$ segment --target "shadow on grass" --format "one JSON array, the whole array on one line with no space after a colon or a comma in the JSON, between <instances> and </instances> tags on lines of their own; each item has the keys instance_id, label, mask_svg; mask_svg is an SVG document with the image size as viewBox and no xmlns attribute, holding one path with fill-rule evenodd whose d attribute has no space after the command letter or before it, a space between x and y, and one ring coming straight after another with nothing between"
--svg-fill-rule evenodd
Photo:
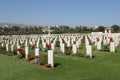
<instances>
[{"instance_id":1,"label":"shadow on grass","mask_svg":"<svg viewBox=\"0 0 120 80\"><path fill-rule=\"evenodd\" d=\"M61 65L60 63L56 63L55 62L54 67L57 67Z\"/></svg>"}]
</instances>

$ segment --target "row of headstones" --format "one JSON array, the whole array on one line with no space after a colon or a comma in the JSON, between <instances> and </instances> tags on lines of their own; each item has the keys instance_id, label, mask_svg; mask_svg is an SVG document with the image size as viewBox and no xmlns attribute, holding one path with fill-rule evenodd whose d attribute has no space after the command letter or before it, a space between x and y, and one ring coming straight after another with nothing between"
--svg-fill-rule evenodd
<instances>
[{"instance_id":1,"label":"row of headstones","mask_svg":"<svg viewBox=\"0 0 120 80\"><path fill-rule=\"evenodd\" d=\"M81 40L83 37L84 36L80 36L80 38L79 38L75 36L74 37L72 36L59 36L60 48L63 53L65 52L65 42L69 48L69 46L72 46L72 50L73 54L76 54L77 52L77 47L78 49L81 44ZM64 43L63 44L63 42L64 42Z\"/></svg>"},{"instance_id":2,"label":"row of headstones","mask_svg":"<svg viewBox=\"0 0 120 80\"><path fill-rule=\"evenodd\" d=\"M115 52L115 46L116 48L115 44L117 44L118 46L120 39L120 34L115 34L107 35L103 34L105 35L100 35L96 34L98 35L89 35L85 37L86 50L86 54L90 56L91 58L92 56L92 48L90 44L89 46L89 42L88 38L93 41L95 41L95 45L97 45L97 48L98 50L101 49L101 48L102 44L101 46L102 40L104 44L105 40L109 42L107 43L110 43L110 50L111 52ZM76 54L77 52L78 45L79 47L81 43L81 39L84 37L82 36L83 37L79 36L81 37L75 36L77 37L71 36L63 36L65 35L61 36L63 35L59 36L60 46L62 52L64 53L65 48L65 44L63 42L64 39L65 43L67 43L67 46L70 46L71 44L72 48L73 54ZM9 50L8 45L11 44L11 49L13 52L13 47L16 43L18 49L19 47L20 49L19 41L21 44L25 42L25 51L26 55L28 55L28 39L27 41L25 36L24 38L20 39L17 38L13 39L12 43L10 40L4 40L4 41L6 45L6 51L7 51ZM54 50L54 46L57 39L57 37L55 36L48 37L45 35L43 36L41 36L42 44L43 44L43 48L47 47L46 46L46 43L51 45L53 50ZM30 37L29 42L31 45L36 44L35 52L37 56L39 54L39 50L38 46L39 48L40 36L39 38L37 37L33 38L31 38ZM117 41L115 42L110 42L110 38L108 37L112 37L114 41ZM53 61L49 60L48 61L50 64L50 61L53 62ZM51 44L51 42L53 39L53 43ZM75 44L73 43L75 40L76 42ZM48 52L51 53L53 54L53 52ZM1 45L4 46L4 44ZM52 57L51 59L53 60ZM27 58L27 56L25 57ZM97 40L98 39L100 40ZM19 55L19 52L18 53ZM48 55L49 57L49 54Z\"/></svg>"},{"instance_id":3,"label":"row of headstones","mask_svg":"<svg viewBox=\"0 0 120 80\"><path fill-rule=\"evenodd\" d=\"M63 42L64 39L65 43L67 43L67 46L72 46L73 55L74 54L78 53L77 52L77 47L78 49L81 43L81 39L83 39L83 36L63 36L65 35L61 36L60 34L59 38L61 51L64 53L65 51L65 44ZM51 43L51 45L52 50L54 50L54 48L57 37L55 36L51 38L46 36L47 35L42 36L41 38L43 46L43 48L46 48L46 44L50 44ZM21 40L20 38L20 42L21 44L25 42L25 44L26 48L28 45L28 40L24 38ZM38 40L36 42L36 47L39 47L39 43L40 39L39 37ZM29 42L32 46L32 42L33 44L35 40L33 39L34 40L30 39L29 38ZM20 48L19 43L18 39L17 41L16 39L17 43L17 48ZM53 43L52 44L51 42L53 39ZM25 52L28 53L27 51ZM27 50L27 48L25 49ZM19 52L18 53L19 55Z\"/></svg>"},{"instance_id":4,"label":"row of headstones","mask_svg":"<svg viewBox=\"0 0 120 80\"><path fill-rule=\"evenodd\" d=\"M98 50L101 49L101 44L103 40L103 44L105 39L106 40L109 42L107 43L110 43L110 51L113 52L115 51L115 44L114 42L110 42L109 38L110 39L109 37L112 37L115 42L116 38L118 43L120 40L119 36L118 35L115 37L113 37L112 33L111 36L105 35L91 35L85 36L85 40L86 52L87 55L91 57L89 58L92 58L92 47L93 46L89 45L89 41L88 38L90 38L90 40L95 41L95 45L97 45L97 48ZM64 40L67 44L67 46L73 45L72 46L72 50L74 55L75 54L77 53L77 49L79 46L81 42L81 40L83 36L81 38L77 38L77 40L75 38L77 37L72 37L72 40L71 37L59 36L60 46L62 52L64 53L65 47L65 45L62 41L63 38ZM51 64L52 66L54 65L54 61L53 54L54 47L57 37L53 36L55 37L51 37L53 38L51 39L45 36L42 36L41 38L43 46L43 48L46 48L46 43L49 44L50 44L53 39L54 39L53 43L52 42L51 47L52 45L53 44L53 48L52 48L53 50L48 51L48 64ZM27 40L25 39L21 40L20 38L20 43L23 43L25 40L25 50L26 58L27 60L27 56L29 52L28 49L29 49L27 44L28 44ZM36 43L37 45L35 49L35 55L38 56L39 54L39 43L40 39L39 37ZM29 39L29 43L32 45L35 44L35 39L31 39L30 41ZM17 46L19 46L18 41L17 39L14 40L17 42ZM6 49L8 52L8 44L6 44ZM11 45L11 50L13 50L13 45ZM73 43L73 41L74 41L76 40L76 44ZM10 43L7 41L5 41L5 43ZM96 40L99 39L98 41ZM19 48L21 47L16 47ZM71 41L71 45L70 43ZM107 44L106 42L105 44ZM106 37L103 37L104 36ZM3 47L3 44L2 45Z\"/></svg>"},{"instance_id":5,"label":"row of headstones","mask_svg":"<svg viewBox=\"0 0 120 80\"><path fill-rule=\"evenodd\" d=\"M71 39L72 50L73 54L76 54L77 53L77 50L79 47L81 43L81 41L83 39L83 35L82 36L80 36L80 38L75 37L73 38L74 40ZM91 45L89 45L89 41L88 39L87 36L85 36L86 56L89 56L90 58L92 58L92 46ZM67 46L70 46L70 45L68 45L68 44L70 44L70 41L69 41L70 39L67 40L63 38L63 37L59 38L60 40L59 41L60 41L60 47L61 47L61 51L64 53L64 51L65 49L64 49L65 48L65 44L64 43L62 43L62 39L64 39L65 42L67 43ZM74 41L74 40L77 42L75 44L72 44L72 41ZM77 40L74 39L74 38L77 38ZM78 42L78 43L77 43Z\"/></svg>"},{"instance_id":6,"label":"row of headstones","mask_svg":"<svg viewBox=\"0 0 120 80\"><path fill-rule=\"evenodd\" d=\"M28 41L29 40L25 39L16 40L16 39L15 37L14 44L11 43L13 42L8 42L11 40L7 39L9 40L4 40L4 43L1 44L2 48L5 44L6 50L7 51L9 51L9 45L11 45L11 51L15 50L14 49L15 43L17 47L16 46L17 49L20 48L20 43L22 44L23 42L25 46L25 58L28 59L29 49L28 45ZM48 64L51 64L52 67L54 67L54 61L53 63L54 60L53 55L53 51L48 51ZM36 42L35 55L35 56L39 56L39 41L40 41L38 37L38 40ZM17 52L18 56L20 54L18 50ZM19 41L21 40L22 42Z\"/></svg>"},{"instance_id":7,"label":"row of headstones","mask_svg":"<svg viewBox=\"0 0 120 80\"><path fill-rule=\"evenodd\" d=\"M115 52L115 48L119 45L120 39L120 34L118 34L114 33L116 34L112 33L110 34L101 34L103 35L99 34L89 35L90 40L93 42L95 42L96 47L97 45L97 50L101 50L102 48L102 41L104 45L109 45L110 47L110 52Z\"/></svg>"},{"instance_id":8,"label":"row of headstones","mask_svg":"<svg viewBox=\"0 0 120 80\"><path fill-rule=\"evenodd\" d=\"M111 33L111 35L106 34L108 35L92 35L92 38L91 36L87 36L92 40L92 43L94 40L95 44L96 46L97 44L97 49L100 50L102 45L101 46L103 40L104 45L105 44L111 43L110 44L110 51L113 52L115 51L115 46L119 44L117 44L115 43L119 42L117 43L119 43L120 38L119 40L115 40L114 38L114 41L118 41L116 42L110 42L110 38L108 37L114 37ZM61 51L64 52L64 48L63 50L64 47L62 46L66 45L62 43L62 39L64 39L65 43L67 43L67 46L70 46L72 44L73 48L73 53L76 53L77 50L76 50L75 46L78 46L76 47L78 48L81 43L81 39L78 38L80 37L68 36L59 36L60 45L61 47ZM46 36L42 36L41 38L43 46L43 48L46 48L46 43L49 44L51 43L51 47L54 51L54 48L57 37L55 36L51 38L50 38L45 35ZM5 39L5 43L9 43L5 46L8 46L8 44L12 44L13 43L15 45L15 42L17 42L17 48L19 48L20 47L18 43L19 41L21 45L22 44L23 44L26 39L25 38L27 37L24 36L23 38L18 41L17 37L16 39L13 39L13 42L12 41L6 40ZM37 38L33 38L29 39L30 46L31 45L37 44L36 45L37 48L39 45L40 38L36 37ZM53 39L54 37L55 39L52 44L51 42ZM75 40L76 40L76 44L77 45L74 44L73 43ZM11 45L11 49L13 50L13 45ZM76 38L78 39L77 41ZM7 50L8 52L8 47ZM100 40L97 40L98 39Z\"/></svg>"}]
</instances>

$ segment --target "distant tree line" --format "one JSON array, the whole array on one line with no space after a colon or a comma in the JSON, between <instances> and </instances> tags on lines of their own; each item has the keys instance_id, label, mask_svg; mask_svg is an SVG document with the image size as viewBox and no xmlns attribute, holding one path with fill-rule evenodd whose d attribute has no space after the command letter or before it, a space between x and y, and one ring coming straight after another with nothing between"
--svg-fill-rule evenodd
<instances>
[{"instance_id":1,"label":"distant tree line","mask_svg":"<svg viewBox=\"0 0 120 80\"><path fill-rule=\"evenodd\" d=\"M32 34L47 34L48 32L47 31L45 32L42 31L42 27L37 27L35 26L33 27L34 26L30 27L25 26L27 27L16 26L13 26L9 27L0 27L0 35L22 35L27 34L25 35ZM104 32L104 31L106 27L104 26L98 26L97 28L93 27L81 26L72 27L66 26L61 26L55 27L57 26L52 26L49 28L53 31L51 33L55 34L68 33L84 33L99 32ZM113 26L109 26L113 29L113 32L120 32L120 26L118 25L111 25Z\"/></svg>"}]
</instances>

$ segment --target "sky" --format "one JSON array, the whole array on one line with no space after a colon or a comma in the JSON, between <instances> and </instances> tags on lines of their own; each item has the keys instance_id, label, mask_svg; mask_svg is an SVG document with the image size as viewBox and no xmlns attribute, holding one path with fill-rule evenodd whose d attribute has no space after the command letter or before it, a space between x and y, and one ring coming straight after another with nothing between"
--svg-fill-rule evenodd
<instances>
[{"instance_id":1,"label":"sky","mask_svg":"<svg viewBox=\"0 0 120 80\"><path fill-rule=\"evenodd\" d=\"M108 26L116 24L116 25L120 25L120 0L0 0L0 22L15 23L26 24L43 25L47 25L51 26L56 25L60 25L77 26L81 25L88 26L93 26L97 25Z\"/></svg>"}]
</instances>

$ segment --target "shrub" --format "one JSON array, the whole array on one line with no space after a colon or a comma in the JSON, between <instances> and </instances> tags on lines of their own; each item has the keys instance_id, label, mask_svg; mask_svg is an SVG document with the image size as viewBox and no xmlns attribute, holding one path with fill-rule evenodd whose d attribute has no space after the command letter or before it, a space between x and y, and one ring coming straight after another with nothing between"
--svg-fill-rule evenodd
<instances>
[{"instance_id":1,"label":"shrub","mask_svg":"<svg viewBox=\"0 0 120 80\"><path fill-rule=\"evenodd\" d=\"M85 45L86 44L82 43L79 48L79 49L84 50L86 49Z\"/></svg>"},{"instance_id":2,"label":"shrub","mask_svg":"<svg viewBox=\"0 0 120 80\"><path fill-rule=\"evenodd\" d=\"M92 50L96 50L97 48L94 44L92 47Z\"/></svg>"},{"instance_id":3,"label":"shrub","mask_svg":"<svg viewBox=\"0 0 120 80\"><path fill-rule=\"evenodd\" d=\"M41 65L43 65L47 64L47 61L39 61L40 66Z\"/></svg>"},{"instance_id":4,"label":"shrub","mask_svg":"<svg viewBox=\"0 0 120 80\"><path fill-rule=\"evenodd\" d=\"M46 54L42 56L41 55L39 63L40 65L44 65L47 64L48 55Z\"/></svg>"},{"instance_id":5,"label":"shrub","mask_svg":"<svg viewBox=\"0 0 120 80\"><path fill-rule=\"evenodd\" d=\"M2 54L6 54L6 51L1 51L0 53Z\"/></svg>"},{"instance_id":6,"label":"shrub","mask_svg":"<svg viewBox=\"0 0 120 80\"><path fill-rule=\"evenodd\" d=\"M21 48L20 48L16 50L20 52L20 55L19 53L18 58L20 58L20 59L25 57L25 50L24 50Z\"/></svg>"},{"instance_id":7,"label":"shrub","mask_svg":"<svg viewBox=\"0 0 120 80\"><path fill-rule=\"evenodd\" d=\"M73 52L72 51L70 46L66 46L65 49L65 55L69 55Z\"/></svg>"},{"instance_id":8,"label":"shrub","mask_svg":"<svg viewBox=\"0 0 120 80\"><path fill-rule=\"evenodd\" d=\"M46 44L46 46L47 50L51 50L51 45L50 44Z\"/></svg>"},{"instance_id":9,"label":"shrub","mask_svg":"<svg viewBox=\"0 0 120 80\"><path fill-rule=\"evenodd\" d=\"M76 56L80 57L84 57L84 54L80 53L77 53Z\"/></svg>"},{"instance_id":10,"label":"shrub","mask_svg":"<svg viewBox=\"0 0 120 80\"><path fill-rule=\"evenodd\" d=\"M17 50L15 48L13 51L13 55L17 55Z\"/></svg>"},{"instance_id":11,"label":"shrub","mask_svg":"<svg viewBox=\"0 0 120 80\"><path fill-rule=\"evenodd\" d=\"M19 54L16 56L20 59L24 58L22 54Z\"/></svg>"},{"instance_id":12,"label":"shrub","mask_svg":"<svg viewBox=\"0 0 120 80\"><path fill-rule=\"evenodd\" d=\"M60 42L58 41L56 41L56 47L60 47Z\"/></svg>"},{"instance_id":13,"label":"shrub","mask_svg":"<svg viewBox=\"0 0 120 80\"><path fill-rule=\"evenodd\" d=\"M5 51L6 49L5 45L4 47L0 47L1 52L2 51Z\"/></svg>"},{"instance_id":14,"label":"shrub","mask_svg":"<svg viewBox=\"0 0 120 80\"><path fill-rule=\"evenodd\" d=\"M109 51L109 45L103 45L102 47L102 51Z\"/></svg>"}]
</instances>

